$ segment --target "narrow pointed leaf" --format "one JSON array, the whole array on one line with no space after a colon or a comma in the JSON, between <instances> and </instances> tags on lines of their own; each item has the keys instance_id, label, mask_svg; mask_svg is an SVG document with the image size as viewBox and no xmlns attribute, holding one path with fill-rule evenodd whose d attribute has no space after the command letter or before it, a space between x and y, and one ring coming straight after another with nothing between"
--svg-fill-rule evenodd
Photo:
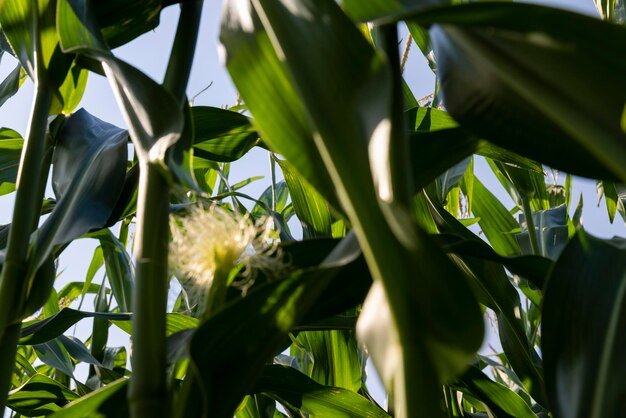
<instances>
[{"instance_id":1,"label":"narrow pointed leaf","mask_svg":"<svg viewBox=\"0 0 626 418\"><path fill-rule=\"evenodd\" d=\"M485 403L494 416L498 418L536 418L537 416L520 396L502 384L495 382L476 367L472 367L459 379L459 383L468 390L470 395Z\"/></svg>"},{"instance_id":2,"label":"narrow pointed leaf","mask_svg":"<svg viewBox=\"0 0 626 418\"><path fill-rule=\"evenodd\" d=\"M194 127L194 155L203 158L213 161L226 162L234 161L240 158L258 142L258 135L254 129L249 118L239 113L223 109L204 106L193 106L191 111Z\"/></svg>"},{"instance_id":3,"label":"narrow pointed leaf","mask_svg":"<svg viewBox=\"0 0 626 418\"><path fill-rule=\"evenodd\" d=\"M14 130L6 128L2 128L0 131L0 196L14 191L22 148L24 141L20 135Z\"/></svg>"},{"instance_id":4,"label":"narrow pointed leaf","mask_svg":"<svg viewBox=\"0 0 626 418\"><path fill-rule=\"evenodd\" d=\"M129 314L109 313L88 312L73 310L75 309L64 308L57 314L42 320L29 323L24 325L21 331L21 335L20 344L26 344L30 345L43 343L57 337L62 334L73 325L82 319L90 317L96 317L110 320L129 321L131 316Z\"/></svg>"}]
</instances>

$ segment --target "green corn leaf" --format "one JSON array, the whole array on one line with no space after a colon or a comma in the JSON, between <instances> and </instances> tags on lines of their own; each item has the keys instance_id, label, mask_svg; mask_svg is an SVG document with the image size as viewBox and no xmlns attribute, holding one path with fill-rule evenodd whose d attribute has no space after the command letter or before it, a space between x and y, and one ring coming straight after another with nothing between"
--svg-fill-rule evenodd
<instances>
[{"instance_id":1,"label":"green corn leaf","mask_svg":"<svg viewBox=\"0 0 626 418\"><path fill-rule=\"evenodd\" d=\"M132 312L131 306L134 283L134 270L132 261L123 244L107 229L102 230L89 234L89 236L98 239L102 248L107 277L110 284L113 295L121 312Z\"/></svg>"},{"instance_id":2,"label":"green corn leaf","mask_svg":"<svg viewBox=\"0 0 626 418\"><path fill-rule=\"evenodd\" d=\"M73 325L82 319L90 317L96 317L111 320L126 321L130 320L130 314L114 313L84 312L68 308L64 308L57 314L48 318L24 324L21 333L20 344L29 344L27 345L41 344L51 340L62 334Z\"/></svg>"},{"instance_id":3,"label":"green corn leaf","mask_svg":"<svg viewBox=\"0 0 626 418\"><path fill-rule=\"evenodd\" d=\"M332 227L333 219L328 202L300 176L297 173L288 162L279 160L278 163L282 170L289 192L295 212L302 225L304 238L324 237L328 237L332 236Z\"/></svg>"},{"instance_id":4,"label":"green corn leaf","mask_svg":"<svg viewBox=\"0 0 626 418\"><path fill-rule=\"evenodd\" d=\"M227 65L257 124L264 123L277 127L275 114L267 115L267 109L285 102L284 97L268 99L268 86L287 84L292 87L309 124L302 126L308 131L308 135L277 138L276 150L282 153L307 181L313 183L319 173L307 171L307 167L321 168L316 156L321 155L323 164L332 179L342 207L358 234L370 266L393 294L391 306L398 322L380 320L362 327L367 336L366 344L382 339L381 334L391 332L399 322L402 326L402 344L392 338L384 340L391 344L374 354L385 367L384 381L400 393L415 393L410 387L424 386L427 378L436 388L437 379L457 374L480 343L482 324L478 307L463 276L421 230L414 228L405 208L387 204L403 201L408 195L407 178L396 174L404 172L406 167L386 159L392 144L390 137L392 129L403 125L390 121L392 83L388 63L375 51L333 1L272 2L259 0L243 5L235 2L226 3L221 39L227 50ZM420 399L396 396L401 406L408 402L435 416L440 413L437 392L421 394ZM242 53L242 44L256 51L271 50L272 69L257 66L259 54ZM470 320L471 326L460 328L457 321L447 321L456 315ZM264 99L260 112L250 105L255 93ZM426 296L441 298L437 304L422 304L418 301ZM298 155L293 158L282 150L299 145ZM413 330L427 326L426 338L417 338ZM396 350L392 362L384 362L386 349ZM457 298L445 289L455 289L469 298ZM441 323L427 322L425 318L442 318ZM256 91L241 88L248 83L255 85ZM373 302L369 307L373 316L377 308ZM413 373L419 366L425 370L424 374ZM385 213L378 205L379 201L385 201ZM253 75L249 69L253 65L259 72ZM313 145L319 153L308 153ZM320 66L334 71L317 71ZM413 275L424 280L409 280ZM259 79L272 81L263 85ZM436 314L430 309L444 309ZM412 362L411 358L429 360ZM394 221L393 231L388 220ZM399 415L411 413L405 409ZM411 380L406 386L403 378Z\"/></svg>"},{"instance_id":5,"label":"green corn leaf","mask_svg":"<svg viewBox=\"0 0 626 418\"><path fill-rule=\"evenodd\" d=\"M0 107L10 98L17 93L20 85L20 81L22 77L22 67L18 64L14 70L0 83Z\"/></svg>"},{"instance_id":6,"label":"green corn leaf","mask_svg":"<svg viewBox=\"0 0 626 418\"><path fill-rule=\"evenodd\" d=\"M256 383L253 390L254 393L265 393L283 404L287 404L296 409L306 413L313 417L352 417L383 418L390 417L386 412L365 398L351 391L342 388L320 385L295 369L287 366L278 365L266 366Z\"/></svg>"},{"instance_id":7,"label":"green corn leaf","mask_svg":"<svg viewBox=\"0 0 626 418\"><path fill-rule=\"evenodd\" d=\"M127 132L98 119L81 109L68 118L58 135L53 160L52 184L57 198L57 203L53 211L35 235L33 260L31 264L31 270L38 267L52 250L53 246L65 244L93 229L104 227L119 196L125 172L127 157Z\"/></svg>"},{"instance_id":8,"label":"green corn leaf","mask_svg":"<svg viewBox=\"0 0 626 418\"><path fill-rule=\"evenodd\" d=\"M626 52L626 28L570 12L534 5L510 3L477 3L433 10L403 17L424 24L438 23L431 31L446 107L462 126L500 146L574 174L596 178L626 180L626 147L620 123L626 95L625 80L617 75L626 70L625 62L618 58ZM596 77L599 72L607 76Z\"/></svg>"},{"instance_id":9,"label":"green corn leaf","mask_svg":"<svg viewBox=\"0 0 626 418\"><path fill-rule=\"evenodd\" d=\"M581 417L592 418L619 416L623 412L625 390L619 379L626 371L626 363L623 355L626 344L626 312L623 307L626 294L626 245L623 239L601 240L579 230L564 250L551 273L545 292L543 303L543 317L541 346L544 359L547 391L554 415L560 417Z\"/></svg>"},{"instance_id":10,"label":"green corn leaf","mask_svg":"<svg viewBox=\"0 0 626 418\"><path fill-rule=\"evenodd\" d=\"M322 165L322 158L314 143L306 113L293 86L289 83L289 75L271 44L268 32L263 28L255 12L243 18L253 26L253 33L242 26L236 7L227 1L219 40L226 49L226 65L238 90L244 99L247 107L254 116L253 124L263 139L271 148L289 160L302 176L310 181L312 186L326 198L335 208L339 208L334 187L327 172Z\"/></svg>"},{"instance_id":11,"label":"green corn leaf","mask_svg":"<svg viewBox=\"0 0 626 418\"><path fill-rule=\"evenodd\" d=\"M520 396L502 384L495 382L476 367L472 367L458 380L461 387L461 391L469 394L484 403L496 418L536 418L537 416Z\"/></svg>"},{"instance_id":12,"label":"green corn leaf","mask_svg":"<svg viewBox=\"0 0 626 418\"><path fill-rule=\"evenodd\" d=\"M14 191L22 148L24 141L20 134L11 129L3 128L0 131L0 196Z\"/></svg>"},{"instance_id":13,"label":"green corn leaf","mask_svg":"<svg viewBox=\"0 0 626 418\"><path fill-rule=\"evenodd\" d=\"M483 184L483 183L475 177L472 201L472 210L475 216L480 218L479 223L481 229L493 247L498 253L506 256L519 255L521 251L513 233L519 229L519 225L508 211ZM462 183L463 192L467 194L467 190Z\"/></svg>"},{"instance_id":14,"label":"green corn leaf","mask_svg":"<svg viewBox=\"0 0 626 418\"><path fill-rule=\"evenodd\" d=\"M338 313L336 308L330 311L338 289L344 288L357 277L359 281L368 274L361 271L357 273L351 269L360 252L353 240L348 240L334 248L321 267L298 270L287 278L271 282L249 291L247 296L231 304L197 328L190 341L189 352L198 374L194 376L193 393L188 397L186 405L181 405L181 416L231 417L244 396L252 387L256 378L262 370L267 360L271 358L283 343L288 333L298 324ZM338 299L339 313L351 308L345 304L351 302L346 298ZM242 315L249 319L245 321L239 320Z\"/></svg>"},{"instance_id":15,"label":"green corn leaf","mask_svg":"<svg viewBox=\"0 0 626 418\"><path fill-rule=\"evenodd\" d=\"M21 386L12 391L9 395L8 402L9 408L24 416L33 417L46 415L59 410L68 403L78 398L78 395L66 387L52 379L41 374L36 374L29 379Z\"/></svg>"},{"instance_id":16,"label":"green corn leaf","mask_svg":"<svg viewBox=\"0 0 626 418\"><path fill-rule=\"evenodd\" d=\"M65 418L101 416L124 418L129 416L126 398L126 388L129 380L125 378L121 378L99 389L77 399L73 398L71 403L67 404L63 409L59 410L49 417L57 418Z\"/></svg>"},{"instance_id":17,"label":"green corn leaf","mask_svg":"<svg viewBox=\"0 0 626 418\"><path fill-rule=\"evenodd\" d=\"M254 129L249 118L239 113L219 108L203 106L193 106L191 111L194 127L194 156L220 162L230 162L239 159L258 143L258 135Z\"/></svg>"},{"instance_id":18,"label":"green corn leaf","mask_svg":"<svg viewBox=\"0 0 626 418\"><path fill-rule=\"evenodd\" d=\"M296 344L303 352L299 357L313 360L310 370L304 368L306 374L319 384L344 388L357 393L362 388L362 370L361 361L358 345L354 331L335 330L327 331L312 331L299 333Z\"/></svg>"},{"instance_id":19,"label":"green corn leaf","mask_svg":"<svg viewBox=\"0 0 626 418\"><path fill-rule=\"evenodd\" d=\"M347 13L354 19L360 21L366 21L400 13L407 10L413 10L417 8L424 8L440 4L448 4L447 0L371 0L366 2L357 0L344 0L343 6Z\"/></svg>"},{"instance_id":20,"label":"green corn leaf","mask_svg":"<svg viewBox=\"0 0 626 418\"><path fill-rule=\"evenodd\" d=\"M63 51L81 54L102 63L104 71L108 78L129 129L131 138L135 144L135 150L139 159L147 162L164 163L166 150L180 138L184 125L184 115L176 99L160 85L132 66L114 57L108 48L89 3L76 0L60 0L58 4L57 19L60 44Z\"/></svg>"},{"instance_id":21,"label":"green corn leaf","mask_svg":"<svg viewBox=\"0 0 626 418\"><path fill-rule=\"evenodd\" d=\"M52 367L70 377L74 377L74 366L68 352L58 339L54 339L44 343L32 345L39 359L45 364Z\"/></svg>"},{"instance_id":22,"label":"green corn leaf","mask_svg":"<svg viewBox=\"0 0 626 418\"><path fill-rule=\"evenodd\" d=\"M63 99L58 90L65 80L73 60L73 56L64 54L58 47L59 42L55 28L55 20L56 2L48 0L33 2L29 1L11 0L2 3L0 10L0 24L6 37L21 65L32 80L37 80L49 88L56 92L54 101L63 103Z\"/></svg>"}]
</instances>

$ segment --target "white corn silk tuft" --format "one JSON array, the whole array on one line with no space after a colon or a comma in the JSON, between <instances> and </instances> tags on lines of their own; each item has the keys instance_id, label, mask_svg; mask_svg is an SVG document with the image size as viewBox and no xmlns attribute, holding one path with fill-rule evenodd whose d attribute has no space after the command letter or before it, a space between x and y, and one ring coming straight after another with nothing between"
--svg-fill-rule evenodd
<instances>
[{"instance_id":1,"label":"white corn silk tuft","mask_svg":"<svg viewBox=\"0 0 626 418\"><path fill-rule=\"evenodd\" d=\"M170 268L179 279L189 298L191 305L198 304L201 310L216 274L227 274L241 263L244 267L243 275L246 279L243 288L251 284L255 270L263 270L271 274L279 274L283 267L282 261L278 258L276 241L270 241L273 231L271 217L255 222L248 216L240 216L230 213L215 204L207 208L199 206L193 207L186 216L172 216L170 223L172 237L169 250Z\"/></svg>"}]
</instances>

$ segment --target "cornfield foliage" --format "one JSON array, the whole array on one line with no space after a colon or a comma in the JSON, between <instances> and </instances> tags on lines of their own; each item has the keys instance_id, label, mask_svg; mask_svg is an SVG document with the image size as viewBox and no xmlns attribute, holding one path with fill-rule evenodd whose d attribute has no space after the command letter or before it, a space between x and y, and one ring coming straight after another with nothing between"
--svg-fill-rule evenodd
<instances>
[{"instance_id":1,"label":"cornfield foliage","mask_svg":"<svg viewBox=\"0 0 626 418\"><path fill-rule=\"evenodd\" d=\"M548 7L521 3L425 0L223 0L220 36L226 66L242 101L231 109L192 105L185 95L199 31L202 0L0 0L0 53L14 56L19 64L0 85L0 106L16 93L27 76L34 82L35 91L26 138L9 127L0 129L0 194L15 193L12 223L0 226L0 408L13 417L272 417L540 417L573 418L626 417L626 241L598 239L582 229L582 201L572 197L572 175L596 179L612 222L618 214L625 219L626 179L626 10L622 0L595 0L600 19ZM180 7L179 23L162 84L115 56L114 49L159 26L159 13L166 7ZM260 196L249 196L229 180L230 165L256 147L267 150L273 171L283 172ZM405 61L398 27L407 27L417 54L423 54L436 75L438 84L431 101L417 100L402 74ZM119 128L78 108L91 71L107 78L128 129ZM62 287L55 285L58 256L76 239L94 239L98 244L85 276ZM508 208L475 176L474 159L483 159L515 203ZM370 359L389 395L389 405L379 405L369 393L364 367ZM499 353L477 353L484 341L486 317L495 319ZM111 326L128 333L131 349L109 345ZM81 339L71 335L73 325L92 317L91 333ZM552 168L566 174L560 184L546 178ZM87 364L87 376L76 375L76 367ZM93 306L81 303L87 294L95 296ZM50 183L55 199L43 199ZM103 266L106 280L94 278Z\"/></svg>"}]
</instances>

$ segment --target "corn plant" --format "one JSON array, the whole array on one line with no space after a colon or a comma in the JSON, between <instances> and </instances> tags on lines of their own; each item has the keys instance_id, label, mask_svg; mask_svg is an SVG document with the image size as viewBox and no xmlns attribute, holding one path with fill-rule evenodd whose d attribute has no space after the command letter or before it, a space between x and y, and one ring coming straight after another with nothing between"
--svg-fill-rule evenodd
<instances>
[{"instance_id":1,"label":"corn plant","mask_svg":"<svg viewBox=\"0 0 626 418\"><path fill-rule=\"evenodd\" d=\"M624 415L625 261L623 239L603 240L586 233L581 220L583 202L572 197L573 174L597 180L612 223L618 212L626 219L622 182L626 183L626 114L624 7L622 2L596 1L602 20L548 7L518 3L397 0L223 0L220 39L225 64L241 98L234 108L194 106L185 95L199 31L202 0L142 0L98 2L87 0L5 0L0 3L0 48L20 63L0 86L1 103L17 92L24 74L34 82L35 92L26 139L10 128L0 130L0 193L16 193L12 223L0 228L0 408L13 416L202 417L603 417ZM180 7L179 22L162 84L115 56L115 48L158 26L162 8ZM127 127L119 128L78 108L89 71L107 78ZM268 152L272 176L265 192L254 197L243 191L248 181L231 185L230 170L255 146ZM56 287L57 258L76 239L93 239L99 243L83 280ZM431 102L416 99L403 74L412 41L438 76ZM373 398L365 371L369 360L375 366L389 398L384 406ZM93 317L91 333L81 340L66 333L75 323ZM488 173L510 194L510 203L499 198L481 180ZM129 334L130 346L113 347L108 335L112 325ZM482 350L486 320L497 328L493 350ZM104 265L107 279L95 284L94 274ZM95 295L92 309L81 308L87 294ZM75 372L80 363L89 365L84 379ZM54 200L43 199L47 184L53 186ZM475 161L486 162L487 170L476 170ZM548 179L555 169L568 174Z\"/></svg>"}]
</instances>

